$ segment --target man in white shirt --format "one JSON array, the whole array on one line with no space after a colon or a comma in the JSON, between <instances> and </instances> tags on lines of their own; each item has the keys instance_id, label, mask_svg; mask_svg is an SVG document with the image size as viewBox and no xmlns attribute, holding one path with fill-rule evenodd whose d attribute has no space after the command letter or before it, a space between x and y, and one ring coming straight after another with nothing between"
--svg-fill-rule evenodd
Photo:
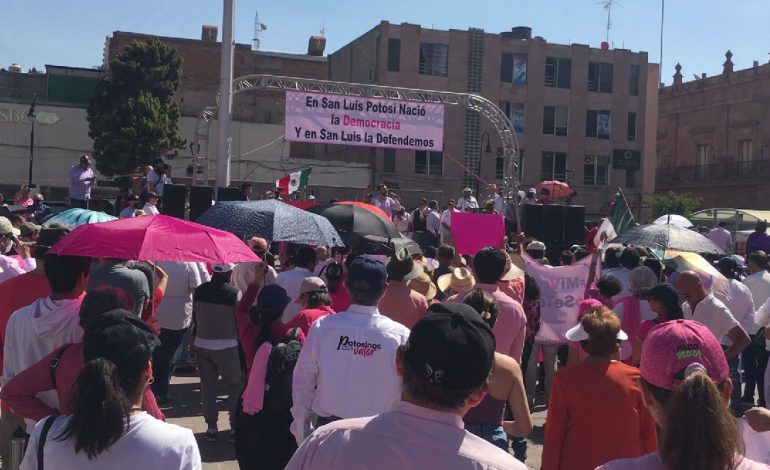
<instances>
[{"instance_id":1,"label":"man in white shirt","mask_svg":"<svg viewBox=\"0 0 770 470\"><path fill-rule=\"evenodd\" d=\"M156 215L160 214L160 213L157 207L160 195L157 193L151 191L146 194L146 201L142 209L145 213L145 215Z\"/></svg>"},{"instance_id":2,"label":"man in white shirt","mask_svg":"<svg viewBox=\"0 0 770 470\"><path fill-rule=\"evenodd\" d=\"M152 385L153 392L161 403L168 401L168 392L170 377L179 358L184 344L185 336L192 323L193 291L205 281L202 277L197 263L189 262L169 262L159 261L158 266L168 274L168 283L163 300L159 305L156 311L156 316L161 327L159 338L161 343L153 352L153 373L154 381Z\"/></svg>"},{"instance_id":3,"label":"man in white shirt","mask_svg":"<svg viewBox=\"0 0 770 470\"><path fill-rule=\"evenodd\" d=\"M720 340L730 367L732 377L736 384L736 391L731 398L730 408L737 412L743 411L740 401L740 376L738 372L739 354L749 345L751 341L747 333L735 317L725 305L705 288L699 276L694 271L685 271L680 274L676 284L677 291L685 301L682 305L683 314L685 319L698 321L706 326Z\"/></svg>"},{"instance_id":4,"label":"man in white shirt","mask_svg":"<svg viewBox=\"0 0 770 470\"><path fill-rule=\"evenodd\" d=\"M487 199L493 201L494 205L494 209L498 212L497 213L502 215L505 214L506 208L506 204L504 199L501 195L501 190L494 183L489 185L490 194Z\"/></svg>"},{"instance_id":5,"label":"man in white shirt","mask_svg":"<svg viewBox=\"0 0 770 470\"><path fill-rule=\"evenodd\" d=\"M630 274L632 270L640 266L641 257L636 249L627 246L622 252L620 256L620 267L612 271L608 270L603 274L605 275L614 277L621 283L622 291L611 299L616 303L625 297L632 295L630 287Z\"/></svg>"},{"instance_id":6,"label":"man in white shirt","mask_svg":"<svg viewBox=\"0 0 770 470\"><path fill-rule=\"evenodd\" d=\"M157 193L159 197L163 198L165 184L170 184L171 181L167 174L170 167L164 163L159 159L153 169L147 173L147 191Z\"/></svg>"},{"instance_id":7,"label":"man in white shirt","mask_svg":"<svg viewBox=\"0 0 770 470\"><path fill-rule=\"evenodd\" d=\"M447 204L447 208L442 214L440 219L441 227L440 231L441 241L442 244L454 244L451 236L451 217L452 213L461 212L456 209L456 205L454 200L450 199Z\"/></svg>"},{"instance_id":8,"label":"man in white shirt","mask_svg":"<svg viewBox=\"0 0 770 470\"><path fill-rule=\"evenodd\" d=\"M726 229L727 223L723 221L719 222L718 226L712 229L708 232L707 236L711 241L725 252L730 254L732 251L732 237L730 231Z\"/></svg>"},{"instance_id":9,"label":"man in white shirt","mask_svg":"<svg viewBox=\"0 0 770 470\"><path fill-rule=\"evenodd\" d=\"M363 256L352 261L345 284L352 303L347 311L320 318L311 326L293 373L293 398L291 431L299 444L311 433L313 414L318 417L315 427L342 418L353 418L374 415L388 410L399 401L400 382L395 363L396 351L409 337L409 329L379 313L377 306L387 284L386 267L379 261Z\"/></svg>"},{"instance_id":10,"label":"man in white shirt","mask_svg":"<svg viewBox=\"0 0 770 470\"><path fill-rule=\"evenodd\" d=\"M44 266L46 275L52 290L51 296L41 298L13 313L8 322L3 350L3 370L0 386L4 386L14 377L63 344L80 342L84 334L79 322L79 312L82 294L86 288L91 259L77 256L47 255ZM51 407L58 408L58 397L54 390L38 395Z\"/></svg>"},{"instance_id":11,"label":"man in white shirt","mask_svg":"<svg viewBox=\"0 0 770 470\"><path fill-rule=\"evenodd\" d=\"M72 166L68 172L69 180L69 189L70 207L77 208L88 209L90 198L91 187L94 185L96 178L91 167L91 162L89 156L84 154L80 158L79 163Z\"/></svg>"},{"instance_id":12,"label":"man in white shirt","mask_svg":"<svg viewBox=\"0 0 770 470\"><path fill-rule=\"evenodd\" d=\"M0 283L15 276L32 271L36 268L36 262L30 255L29 247L23 244L19 243L17 237L21 234L20 230L14 227L8 218L0 216ZM22 259L21 263L15 259L4 255L10 248L15 245L18 253Z\"/></svg>"},{"instance_id":13,"label":"man in white shirt","mask_svg":"<svg viewBox=\"0 0 770 470\"><path fill-rule=\"evenodd\" d=\"M309 246L301 246L293 256L294 268L290 270L279 273L274 283L284 288L292 301L286 308L283 315L283 322L287 323L300 311L301 306L295 302L299 296L300 289L304 280L309 277L312 277L317 261L317 254L315 250Z\"/></svg>"},{"instance_id":14,"label":"man in white shirt","mask_svg":"<svg viewBox=\"0 0 770 470\"><path fill-rule=\"evenodd\" d=\"M393 214L399 210L401 206L400 198L394 193L390 191L386 185L382 184L378 188L379 193L372 198L372 203L385 212L388 218L392 218Z\"/></svg>"},{"instance_id":15,"label":"man in white shirt","mask_svg":"<svg viewBox=\"0 0 770 470\"><path fill-rule=\"evenodd\" d=\"M463 195L457 201L457 210L464 212L472 212L479 208L478 202L476 198L472 195L472 191L470 187L463 188Z\"/></svg>"},{"instance_id":16,"label":"man in white shirt","mask_svg":"<svg viewBox=\"0 0 770 470\"><path fill-rule=\"evenodd\" d=\"M745 388L742 403L753 403L755 388L759 390L759 406L766 406L766 398L764 392L764 372L768 359L768 351L762 344L762 332L756 331L751 345L744 350L741 355L741 364L745 372ZM747 267L749 274L743 281L751 293L754 305L757 309L757 316L761 307L770 299L770 274L767 270L768 266L768 257L764 251L756 251L747 256ZM755 318L756 324L758 328L766 325L759 324Z\"/></svg>"}]
</instances>

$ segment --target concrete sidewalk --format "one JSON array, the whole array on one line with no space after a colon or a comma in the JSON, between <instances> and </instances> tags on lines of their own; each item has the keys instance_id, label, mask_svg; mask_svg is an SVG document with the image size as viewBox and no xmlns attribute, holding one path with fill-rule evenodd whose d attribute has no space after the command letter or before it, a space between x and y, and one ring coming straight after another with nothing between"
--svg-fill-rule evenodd
<instances>
[{"instance_id":1,"label":"concrete sidewalk","mask_svg":"<svg viewBox=\"0 0 770 470\"><path fill-rule=\"evenodd\" d=\"M174 376L170 386L171 404L161 407L167 417L167 421L190 429L195 433L202 459L204 470L232 470L240 468L235 458L234 446L228 442L227 432L230 428L223 396L218 402L220 409L218 426L219 434L217 442L209 443L204 438L206 427L202 414L202 409L200 397L200 384L198 376ZM528 469L540 469L543 437L543 425L546 414L543 407L537 407L533 416L535 428L529 439L527 465Z\"/></svg>"}]
</instances>

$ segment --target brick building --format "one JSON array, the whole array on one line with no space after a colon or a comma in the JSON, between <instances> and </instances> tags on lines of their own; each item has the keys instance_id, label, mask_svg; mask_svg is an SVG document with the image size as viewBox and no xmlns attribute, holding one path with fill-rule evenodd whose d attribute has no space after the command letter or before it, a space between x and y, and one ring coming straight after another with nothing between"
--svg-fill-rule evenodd
<instances>
[{"instance_id":1,"label":"brick building","mask_svg":"<svg viewBox=\"0 0 770 470\"><path fill-rule=\"evenodd\" d=\"M655 187L660 191L689 192L700 198L702 207L726 207L758 209L769 209L770 205L765 195L767 181L770 177L770 64L754 63L753 67L738 71L733 71L732 53L727 51L722 74L712 77L703 76L684 83L681 65L677 64L673 85L660 89L658 125L658 168Z\"/></svg>"},{"instance_id":2,"label":"brick building","mask_svg":"<svg viewBox=\"0 0 770 470\"><path fill-rule=\"evenodd\" d=\"M539 37L532 38L530 28L515 28L510 32L491 34L478 29L441 31L410 24L394 25L384 21L329 56L329 78L334 80L480 94L500 106L509 116L517 132L520 146L519 172L523 187L533 186L543 179L567 180L578 193L574 203L586 205L588 215L598 216L618 186L623 187L633 208L641 199L641 194L654 192L658 65L648 62L647 53L593 48L578 44L567 45L551 44ZM487 182L502 183L503 167L499 142L493 128L475 113L447 106L445 121L445 147L443 152L421 152L377 149L348 151L372 162L375 181L388 183L406 194L433 193L444 201L459 195L462 187L470 182L464 167L478 174Z\"/></svg>"}]
</instances>

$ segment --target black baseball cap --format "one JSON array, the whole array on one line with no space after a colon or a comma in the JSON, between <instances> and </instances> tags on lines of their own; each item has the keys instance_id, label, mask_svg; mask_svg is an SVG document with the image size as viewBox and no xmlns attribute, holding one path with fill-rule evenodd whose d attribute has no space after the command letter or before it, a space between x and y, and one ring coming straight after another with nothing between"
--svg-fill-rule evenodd
<instances>
[{"instance_id":1,"label":"black baseball cap","mask_svg":"<svg viewBox=\"0 0 770 470\"><path fill-rule=\"evenodd\" d=\"M152 350L160 344L159 340L148 326L138 317L123 309L116 309L100 314L85 334L83 340L83 354L86 361L102 357L110 360L120 368L124 367L137 369L145 366L152 356Z\"/></svg>"},{"instance_id":2,"label":"black baseball cap","mask_svg":"<svg viewBox=\"0 0 770 470\"><path fill-rule=\"evenodd\" d=\"M496 344L495 338L491 330L474 308L466 304L450 302L432 305L425 315L413 327L405 347L404 360L419 377L445 390L469 390L479 387L487 380L493 363Z\"/></svg>"},{"instance_id":3,"label":"black baseball cap","mask_svg":"<svg viewBox=\"0 0 770 470\"><path fill-rule=\"evenodd\" d=\"M671 283L661 283L657 285L649 288L641 289L641 296L648 299L651 298L657 300L666 305L678 304L679 300L678 294L676 289Z\"/></svg>"}]
</instances>

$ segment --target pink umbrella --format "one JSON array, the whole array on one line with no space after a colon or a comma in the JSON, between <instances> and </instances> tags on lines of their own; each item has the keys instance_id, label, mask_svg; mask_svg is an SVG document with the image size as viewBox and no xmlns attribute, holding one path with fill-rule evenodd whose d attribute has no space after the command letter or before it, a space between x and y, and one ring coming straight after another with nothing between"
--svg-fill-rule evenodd
<instances>
[{"instance_id":1,"label":"pink umbrella","mask_svg":"<svg viewBox=\"0 0 770 470\"><path fill-rule=\"evenodd\" d=\"M79 226L55 245L49 252L62 255L74 255L101 258L114 258L132 260L177 261L223 263L247 262L262 261L241 240L231 233L173 217L162 215L155 215L121 219L97 224L87 224Z\"/></svg>"}]
</instances>

